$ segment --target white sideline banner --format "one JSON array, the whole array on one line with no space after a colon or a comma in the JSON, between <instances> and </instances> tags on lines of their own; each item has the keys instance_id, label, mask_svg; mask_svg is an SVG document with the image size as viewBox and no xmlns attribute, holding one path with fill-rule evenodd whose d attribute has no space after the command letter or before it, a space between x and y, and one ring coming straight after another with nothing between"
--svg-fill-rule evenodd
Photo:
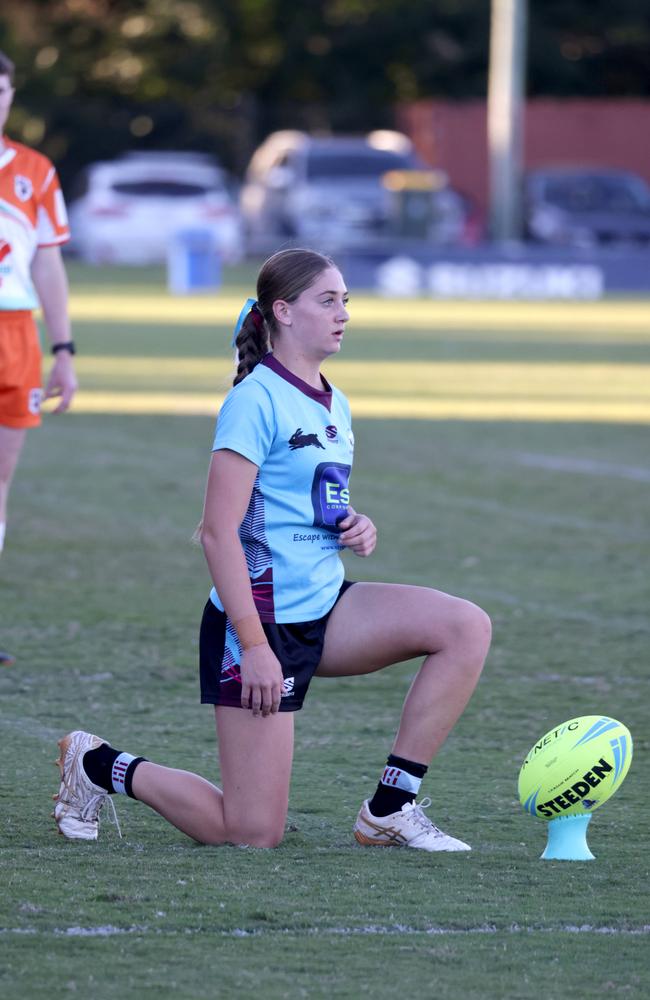
<instances>
[{"instance_id":1,"label":"white sideline banner","mask_svg":"<svg viewBox=\"0 0 650 1000\"><path fill-rule=\"evenodd\" d=\"M498 263L439 261L432 264L423 264L410 257L395 256L378 265L375 274L377 291L383 296L408 298L427 294L436 299L560 300L598 300L604 295L605 279L602 268L593 264L543 264L506 262Z\"/></svg>"}]
</instances>

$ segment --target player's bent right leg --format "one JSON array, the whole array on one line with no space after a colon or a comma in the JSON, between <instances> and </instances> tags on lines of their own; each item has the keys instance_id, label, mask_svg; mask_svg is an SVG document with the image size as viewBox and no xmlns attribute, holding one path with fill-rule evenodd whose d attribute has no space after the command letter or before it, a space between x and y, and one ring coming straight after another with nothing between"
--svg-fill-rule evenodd
<instances>
[{"instance_id":1,"label":"player's bent right leg","mask_svg":"<svg viewBox=\"0 0 650 1000\"><path fill-rule=\"evenodd\" d=\"M441 832L422 811L423 802L415 801L421 778L466 705L478 680L490 643L490 623L486 613L470 602L427 588L388 584L357 583L340 598L329 619L322 658L316 676L335 677L365 674L421 654L425 657L405 698L400 723L386 767L394 757L400 761L394 765L410 778L398 788L399 795L387 796L387 789L379 786L372 801L374 814L369 800L363 804L354 826L355 839L364 846L406 846L432 851L466 851L469 846Z\"/></svg>"}]
</instances>

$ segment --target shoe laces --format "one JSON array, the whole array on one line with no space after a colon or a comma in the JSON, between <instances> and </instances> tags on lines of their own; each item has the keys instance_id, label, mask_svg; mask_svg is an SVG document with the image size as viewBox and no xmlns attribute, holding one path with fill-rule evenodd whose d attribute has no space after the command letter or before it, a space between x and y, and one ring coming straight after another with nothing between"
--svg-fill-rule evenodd
<instances>
[{"instance_id":1,"label":"shoe laces","mask_svg":"<svg viewBox=\"0 0 650 1000\"><path fill-rule=\"evenodd\" d=\"M408 814L410 820L428 833L438 837L444 836L443 832L424 814L423 810L428 809L432 803L431 797L426 796L418 802L412 802Z\"/></svg>"},{"instance_id":2,"label":"shoe laces","mask_svg":"<svg viewBox=\"0 0 650 1000\"><path fill-rule=\"evenodd\" d=\"M111 796L106 792L96 794L89 798L80 811L81 819L85 822L93 822L98 821L100 813L106 801L108 802L112 815L109 815L109 819L116 826L119 837L122 839L122 833L114 803Z\"/></svg>"},{"instance_id":3,"label":"shoe laces","mask_svg":"<svg viewBox=\"0 0 650 1000\"><path fill-rule=\"evenodd\" d=\"M121 830L117 813L112 797L109 794L108 798L108 802L112 813L112 817L109 817L116 827L118 834L120 839L124 839Z\"/></svg>"}]
</instances>

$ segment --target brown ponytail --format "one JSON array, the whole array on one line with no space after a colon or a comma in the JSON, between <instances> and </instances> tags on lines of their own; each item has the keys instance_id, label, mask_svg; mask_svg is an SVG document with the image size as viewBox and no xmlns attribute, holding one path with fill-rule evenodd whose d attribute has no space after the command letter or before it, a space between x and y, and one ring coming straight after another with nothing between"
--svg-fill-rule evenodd
<instances>
[{"instance_id":1,"label":"brown ponytail","mask_svg":"<svg viewBox=\"0 0 650 1000\"><path fill-rule=\"evenodd\" d=\"M238 368L232 385L236 385L244 379L262 359L270 349L270 341L265 321L258 308L255 304L246 317L236 338L236 344L238 359Z\"/></svg>"}]
</instances>

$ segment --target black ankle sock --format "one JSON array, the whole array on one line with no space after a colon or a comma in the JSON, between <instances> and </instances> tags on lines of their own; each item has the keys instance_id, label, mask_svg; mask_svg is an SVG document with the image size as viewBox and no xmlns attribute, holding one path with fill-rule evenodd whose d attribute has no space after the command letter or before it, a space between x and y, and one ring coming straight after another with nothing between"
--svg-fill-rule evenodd
<instances>
[{"instance_id":1,"label":"black ankle sock","mask_svg":"<svg viewBox=\"0 0 650 1000\"><path fill-rule=\"evenodd\" d=\"M114 793L111 774L113 764L120 752L105 742L98 747L85 753L83 759L83 768L91 782L104 789L110 794Z\"/></svg>"},{"instance_id":2,"label":"black ankle sock","mask_svg":"<svg viewBox=\"0 0 650 1000\"><path fill-rule=\"evenodd\" d=\"M113 783L113 765L122 752L105 743L98 747L85 753L83 759L83 767L89 779L96 785L104 789L110 794L115 794L115 789ZM136 757L129 761L123 776L124 790L127 796L135 798L132 791L133 774L138 765L147 759L143 757Z\"/></svg>"},{"instance_id":3,"label":"black ankle sock","mask_svg":"<svg viewBox=\"0 0 650 1000\"><path fill-rule=\"evenodd\" d=\"M399 811L404 804L415 800L420 782L426 773L428 769L425 765L391 754L388 758L386 767L373 797L369 803L370 812L375 816L380 817Z\"/></svg>"}]
</instances>

